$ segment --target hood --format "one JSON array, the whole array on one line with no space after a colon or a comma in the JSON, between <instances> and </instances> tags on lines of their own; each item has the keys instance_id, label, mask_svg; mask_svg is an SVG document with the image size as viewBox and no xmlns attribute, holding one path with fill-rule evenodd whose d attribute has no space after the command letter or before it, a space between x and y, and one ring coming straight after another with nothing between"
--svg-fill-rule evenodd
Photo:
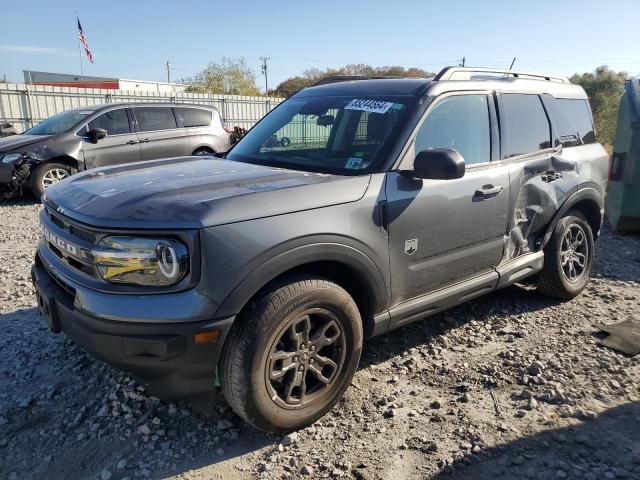
<instances>
[{"instance_id":1,"label":"hood","mask_svg":"<svg viewBox=\"0 0 640 480\"><path fill-rule=\"evenodd\" d=\"M126 228L199 228L289 213L359 200L364 195L370 179L368 175L356 177L312 173L243 163L227 160L198 157L186 157L150 161L92 170L75 175L47 189L43 200L58 211L80 222L99 227Z\"/></svg>"},{"instance_id":2,"label":"hood","mask_svg":"<svg viewBox=\"0 0 640 480\"><path fill-rule=\"evenodd\" d=\"M25 135L22 134L18 135L14 135L0 138L0 153L6 153L19 148L37 143L50 138L50 135Z\"/></svg>"}]
</instances>

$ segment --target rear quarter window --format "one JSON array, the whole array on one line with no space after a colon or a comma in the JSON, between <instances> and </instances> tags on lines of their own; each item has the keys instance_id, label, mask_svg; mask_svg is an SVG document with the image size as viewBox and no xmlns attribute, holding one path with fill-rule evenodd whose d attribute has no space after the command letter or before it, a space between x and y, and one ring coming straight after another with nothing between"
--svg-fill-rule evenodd
<instances>
[{"instance_id":1,"label":"rear quarter window","mask_svg":"<svg viewBox=\"0 0 640 480\"><path fill-rule=\"evenodd\" d=\"M534 94L502 94L502 106L500 114L504 140L503 151L503 158L507 158L546 149L551 147L551 130L549 121L539 96Z\"/></svg>"},{"instance_id":2,"label":"rear quarter window","mask_svg":"<svg viewBox=\"0 0 640 480\"><path fill-rule=\"evenodd\" d=\"M566 118L571 124L573 132L578 134L583 144L595 143L596 141L591 110L587 100L579 99L561 99L556 99L556 103Z\"/></svg>"},{"instance_id":3,"label":"rear quarter window","mask_svg":"<svg viewBox=\"0 0 640 480\"><path fill-rule=\"evenodd\" d=\"M175 107L174 110L179 126L186 127L190 127L209 126L212 121L212 112L209 110L198 108Z\"/></svg>"}]
</instances>

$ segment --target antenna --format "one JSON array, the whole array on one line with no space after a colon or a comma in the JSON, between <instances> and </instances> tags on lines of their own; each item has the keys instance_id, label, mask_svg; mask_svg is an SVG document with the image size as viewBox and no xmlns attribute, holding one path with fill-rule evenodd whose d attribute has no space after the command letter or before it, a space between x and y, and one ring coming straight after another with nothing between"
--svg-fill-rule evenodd
<instances>
[{"instance_id":1,"label":"antenna","mask_svg":"<svg viewBox=\"0 0 640 480\"><path fill-rule=\"evenodd\" d=\"M459 60L459 66L461 67L465 67L466 59L467 58L463 56L462 59Z\"/></svg>"},{"instance_id":2,"label":"antenna","mask_svg":"<svg viewBox=\"0 0 640 480\"><path fill-rule=\"evenodd\" d=\"M512 70L516 60L516 57L514 57L509 68L509 70Z\"/></svg>"}]
</instances>

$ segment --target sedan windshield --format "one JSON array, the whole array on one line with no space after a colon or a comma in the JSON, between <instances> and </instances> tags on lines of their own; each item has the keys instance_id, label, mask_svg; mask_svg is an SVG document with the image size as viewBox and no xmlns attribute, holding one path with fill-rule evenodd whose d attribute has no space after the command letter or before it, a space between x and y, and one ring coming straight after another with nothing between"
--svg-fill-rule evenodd
<instances>
[{"instance_id":1,"label":"sedan windshield","mask_svg":"<svg viewBox=\"0 0 640 480\"><path fill-rule=\"evenodd\" d=\"M69 110L55 115L45 120L23 133L27 135L53 135L65 132L71 129L88 116L95 112L92 110Z\"/></svg>"},{"instance_id":2,"label":"sedan windshield","mask_svg":"<svg viewBox=\"0 0 640 480\"><path fill-rule=\"evenodd\" d=\"M311 97L291 98L279 106L255 126L226 156L231 160L308 171L349 175L357 175L378 171L395 140L407 116L408 111L416 101L414 97L351 97Z\"/></svg>"}]
</instances>

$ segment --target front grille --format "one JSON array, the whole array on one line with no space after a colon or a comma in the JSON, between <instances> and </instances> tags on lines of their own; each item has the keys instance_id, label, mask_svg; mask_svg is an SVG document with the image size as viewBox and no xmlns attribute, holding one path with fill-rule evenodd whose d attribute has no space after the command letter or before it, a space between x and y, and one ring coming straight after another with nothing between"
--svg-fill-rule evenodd
<instances>
[{"instance_id":1,"label":"front grille","mask_svg":"<svg viewBox=\"0 0 640 480\"><path fill-rule=\"evenodd\" d=\"M48 276L66 295L73 302L75 299L76 293L76 289L72 287L65 282L60 279L49 271L42 261L39 254L37 254L35 259L35 263L45 271Z\"/></svg>"},{"instance_id":2,"label":"front grille","mask_svg":"<svg viewBox=\"0 0 640 480\"><path fill-rule=\"evenodd\" d=\"M97 239L97 235L88 229L71 222L62 215L52 211L48 206L45 206L43 224L43 243L49 250L64 263L75 270L92 277L97 278L97 273L93 261L93 257L91 250L95 245ZM46 218L50 223L45 221Z\"/></svg>"}]
</instances>

